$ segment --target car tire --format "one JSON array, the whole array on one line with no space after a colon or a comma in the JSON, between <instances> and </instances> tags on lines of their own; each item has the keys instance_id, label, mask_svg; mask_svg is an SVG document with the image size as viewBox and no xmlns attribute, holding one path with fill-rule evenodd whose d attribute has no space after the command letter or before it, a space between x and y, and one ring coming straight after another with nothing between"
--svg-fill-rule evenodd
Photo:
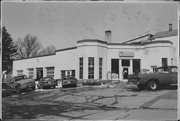
<instances>
[{"instance_id":1,"label":"car tire","mask_svg":"<svg viewBox=\"0 0 180 121\"><path fill-rule=\"evenodd\" d=\"M141 85L137 85L137 86L140 90L144 90L145 88L145 86L140 84Z\"/></svg>"},{"instance_id":2,"label":"car tire","mask_svg":"<svg viewBox=\"0 0 180 121\"><path fill-rule=\"evenodd\" d=\"M36 88L36 86L34 86L33 85L32 90L35 90Z\"/></svg>"},{"instance_id":3,"label":"car tire","mask_svg":"<svg viewBox=\"0 0 180 121\"><path fill-rule=\"evenodd\" d=\"M148 84L148 89L153 90L157 90L158 89L158 85L157 81L149 81Z\"/></svg>"},{"instance_id":4,"label":"car tire","mask_svg":"<svg viewBox=\"0 0 180 121\"><path fill-rule=\"evenodd\" d=\"M16 93L19 94L21 93L21 90L18 86L16 89Z\"/></svg>"}]
</instances>

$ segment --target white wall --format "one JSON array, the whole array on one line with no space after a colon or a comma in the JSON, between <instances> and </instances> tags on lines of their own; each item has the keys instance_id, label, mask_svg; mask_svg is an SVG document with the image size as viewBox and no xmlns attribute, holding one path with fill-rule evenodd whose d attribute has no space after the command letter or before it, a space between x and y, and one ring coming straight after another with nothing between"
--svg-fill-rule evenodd
<instances>
[{"instance_id":1,"label":"white wall","mask_svg":"<svg viewBox=\"0 0 180 121\"><path fill-rule=\"evenodd\" d=\"M75 74L76 78L78 77L77 73L78 69L78 59L77 54L78 56L77 49L68 49L70 50L58 51L57 50L55 57L56 55L55 59L56 57L55 64L55 68L56 66L55 71L55 77L56 79L60 79L61 77L61 70L75 70L76 74L76 76Z\"/></svg>"},{"instance_id":2,"label":"white wall","mask_svg":"<svg viewBox=\"0 0 180 121\"><path fill-rule=\"evenodd\" d=\"M106 61L107 57L106 50L107 52L106 45L106 44L93 41L87 41L89 42L84 42L78 43L78 51L77 49L78 55L78 62L80 57L83 57L83 77L84 79L88 79L88 57L94 57L94 79L99 79L99 58L103 58L103 66L102 79L106 79ZM79 70L78 71L79 73Z\"/></svg>"},{"instance_id":3,"label":"white wall","mask_svg":"<svg viewBox=\"0 0 180 121\"><path fill-rule=\"evenodd\" d=\"M174 50L173 55L174 65L178 66L178 59L177 58L179 57L178 52L178 46L179 44L178 39L179 41L178 36L171 36L169 37L157 38L153 41L155 41L168 40L172 42L173 42L173 52Z\"/></svg>"},{"instance_id":4,"label":"white wall","mask_svg":"<svg viewBox=\"0 0 180 121\"><path fill-rule=\"evenodd\" d=\"M34 76L36 79L36 68L38 68L43 67L43 70L47 69L45 67L50 67L55 66L55 61L54 63L55 57L54 59L55 55L50 55L52 56L45 56L34 58L25 59L13 61L13 76L16 76L17 74L17 70L23 70L23 74L27 75L28 77L28 68L33 68L34 70ZM43 74L44 78L46 76L46 72L44 70Z\"/></svg>"},{"instance_id":5,"label":"white wall","mask_svg":"<svg viewBox=\"0 0 180 121\"><path fill-rule=\"evenodd\" d=\"M75 70L76 74L76 78L79 79L79 58L83 56L83 68L84 73L83 77L84 79L88 79L88 57L94 57L95 61L94 72L94 79L99 79L99 58L103 58L103 70L102 79L107 79L107 75L108 71L111 71L111 59L141 59L141 69L148 69L152 70L151 66L154 65L161 66L162 64L162 58L168 58L168 65L171 65L171 58L173 58L174 51L171 43L155 43L143 45L117 45L107 44L102 42L96 41L89 41L87 42L82 42L77 44L77 47L59 51L57 51L55 55L47 56L40 57L27 59L14 61L13 64L13 76L17 75L17 70L23 70L24 74L28 76L28 68L34 68L34 77L36 77L36 68L38 68L43 67L43 71L44 71L43 75L45 78L46 74L46 67L50 67L54 66L55 68L54 78L56 79L60 79L61 77L61 70ZM119 54L120 51L130 51L134 52L134 56L132 57L120 57ZM121 62L120 60L119 63L120 68L119 72L120 74L122 73ZM132 73L132 60L131 63L131 67L129 67L130 73Z\"/></svg>"}]
</instances>

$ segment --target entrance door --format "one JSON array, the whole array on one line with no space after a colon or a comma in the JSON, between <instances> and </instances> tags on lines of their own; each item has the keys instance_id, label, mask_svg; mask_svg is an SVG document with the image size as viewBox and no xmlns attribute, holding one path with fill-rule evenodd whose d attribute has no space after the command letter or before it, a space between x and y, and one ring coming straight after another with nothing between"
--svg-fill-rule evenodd
<instances>
[{"instance_id":1,"label":"entrance door","mask_svg":"<svg viewBox=\"0 0 180 121\"><path fill-rule=\"evenodd\" d=\"M128 77L128 68L123 68L123 79L127 79Z\"/></svg>"},{"instance_id":2,"label":"entrance door","mask_svg":"<svg viewBox=\"0 0 180 121\"><path fill-rule=\"evenodd\" d=\"M43 76L43 68L38 68L37 71L37 80L40 80Z\"/></svg>"}]
</instances>

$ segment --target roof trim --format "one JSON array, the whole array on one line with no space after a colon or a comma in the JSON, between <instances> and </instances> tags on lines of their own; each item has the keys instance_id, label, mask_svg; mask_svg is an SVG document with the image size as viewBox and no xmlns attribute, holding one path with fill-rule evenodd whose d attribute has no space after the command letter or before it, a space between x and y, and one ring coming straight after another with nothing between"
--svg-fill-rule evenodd
<instances>
[{"instance_id":1,"label":"roof trim","mask_svg":"<svg viewBox=\"0 0 180 121\"><path fill-rule=\"evenodd\" d=\"M122 44L123 44L137 40L151 35L152 34L145 34L147 35L140 36L129 40L121 43Z\"/></svg>"},{"instance_id":2,"label":"roof trim","mask_svg":"<svg viewBox=\"0 0 180 121\"><path fill-rule=\"evenodd\" d=\"M77 46L73 47L72 47L61 49L55 51L55 52L64 51L66 50L77 49Z\"/></svg>"},{"instance_id":3,"label":"roof trim","mask_svg":"<svg viewBox=\"0 0 180 121\"><path fill-rule=\"evenodd\" d=\"M178 31L177 30L173 30L171 31L167 31L157 32L157 33L153 35L152 39L161 38L166 37L177 36L178 35Z\"/></svg>"},{"instance_id":4,"label":"roof trim","mask_svg":"<svg viewBox=\"0 0 180 121\"><path fill-rule=\"evenodd\" d=\"M29 59L42 57L51 56L55 55L55 53L53 54L43 55L39 56L26 58L18 59L13 60L13 61L24 60Z\"/></svg>"},{"instance_id":5,"label":"roof trim","mask_svg":"<svg viewBox=\"0 0 180 121\"><path fill-rule=\"evenodd\" d=\"M168 40L159 40L157 41L152 41L148 43L147 43L144 45L148 44L161 43L168 43L172 44L174 43Z\"/></svg>"},{"instance_id":6,"label":"roof trim","mask_svg":"<svg viewBox=\"0 0 180 121\"><path fill-rule=\"evenodd\" d=\"M104 44L108 44L106 43L108 42L96 39L84 39L82 40L78 40L77 43L90 42L96 42Z\"/></svg>"}]
</instances>

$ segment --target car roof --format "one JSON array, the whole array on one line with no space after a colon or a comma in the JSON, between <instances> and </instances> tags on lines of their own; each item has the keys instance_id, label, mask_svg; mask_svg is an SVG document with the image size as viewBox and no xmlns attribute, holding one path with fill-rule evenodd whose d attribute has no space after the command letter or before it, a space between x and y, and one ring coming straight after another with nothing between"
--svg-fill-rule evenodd
<instances>
[{"instance_id":1,"label":"car roof","mask_svg":"<svg viewBox=\"0 0 180 121\"><path fill-rule=\"evenodd\" d=\"M163 67L159 67L156 69L163 68L179 68L176 66L161 66Z\"/></svg>"}]
</instances>

